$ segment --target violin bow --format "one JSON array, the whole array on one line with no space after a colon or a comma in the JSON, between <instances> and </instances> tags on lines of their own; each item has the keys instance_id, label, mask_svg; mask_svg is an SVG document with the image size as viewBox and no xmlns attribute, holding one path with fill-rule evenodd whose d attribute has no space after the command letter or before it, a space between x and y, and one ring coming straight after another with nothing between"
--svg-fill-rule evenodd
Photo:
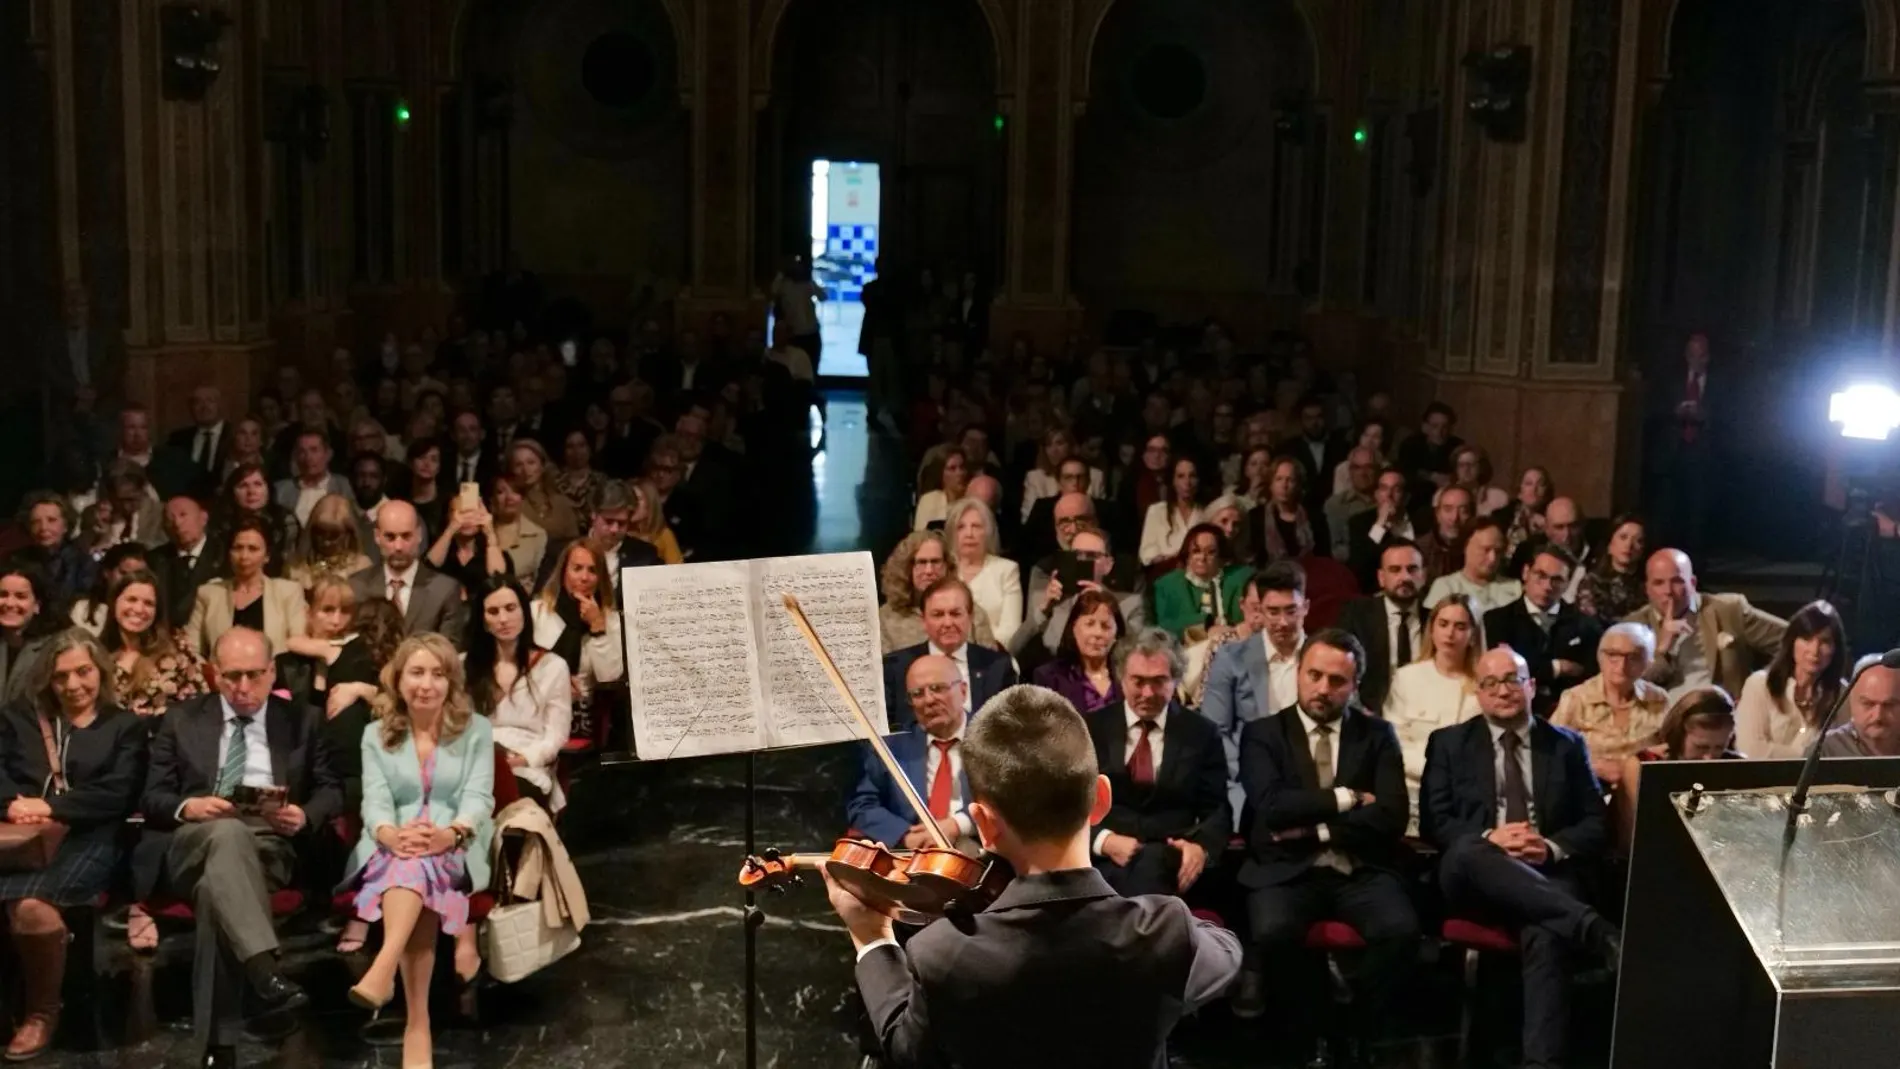
<instances>
[{"instance_id":1,"label":"violin bow","mask_svg":"<svg viewBox=\"0 0 1900 1069\"><path fill-rule=\"evenodd\" d=\"M794 596L787 593L782 596L786 610L812 650L831 683L847 707L854 713L861 730L878 757L902 792L936 847L948 851L954 851L954 846L929 814L928 807L890 752L887 745L852 692Z\"/></svg>"}]
</instances>

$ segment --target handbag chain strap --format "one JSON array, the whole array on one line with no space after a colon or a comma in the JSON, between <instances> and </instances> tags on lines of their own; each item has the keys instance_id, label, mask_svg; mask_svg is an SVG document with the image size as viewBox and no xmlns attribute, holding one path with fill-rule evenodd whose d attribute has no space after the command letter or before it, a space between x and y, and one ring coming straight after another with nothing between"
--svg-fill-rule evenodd
<instances>
[{"instance_id":1,"label":"handbag chain strap","mask_svg":"<svg viewBox=\"0 0 1900 1069\"><path fill-rule=\"evenodd\" d=\"M55 795L66 793L66 784L58 747L54 739L53 730L47 717L42 713L37 717L43 742L49 763L50 775Z\"/></svg>"}]
</instances>

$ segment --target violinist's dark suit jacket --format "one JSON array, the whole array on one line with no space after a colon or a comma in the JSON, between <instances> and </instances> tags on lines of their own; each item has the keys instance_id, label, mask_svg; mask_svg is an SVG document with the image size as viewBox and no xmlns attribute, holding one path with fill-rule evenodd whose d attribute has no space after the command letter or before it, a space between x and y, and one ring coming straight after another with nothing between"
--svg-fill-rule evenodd
<instances>
[{"instance_id":1,"label":"violinist's dark suit jacket","mask_svg":"<svg viewBox=\"0 0 1900 1069\"><path fill-rule=\"evenodd\" d=\"M892 1067L1026 1069L1072 1066L1093 1069L1166 1069L1166 1038L1180 1017L1224 993L1241 968L1241 950L1233 933L1194 919L1181 899L1160 896L1120 897L1093 868L1016 878L986 911L960 920L943 919L924 928L901 949L893 943L874 947L860 958L855 973L886 1064Z\"/></svg>"}]
</instances>

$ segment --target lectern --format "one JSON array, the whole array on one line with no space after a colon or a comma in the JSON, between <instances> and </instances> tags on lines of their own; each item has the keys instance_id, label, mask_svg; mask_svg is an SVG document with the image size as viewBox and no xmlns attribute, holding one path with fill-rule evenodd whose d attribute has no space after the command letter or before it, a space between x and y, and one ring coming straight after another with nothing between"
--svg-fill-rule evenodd
<instances>
[{"instance_id":1,"label":"lectern","mask_svg":"<svg viewBox=\"0 0 1900 1069\"><path fill-rule=\"evenodd\" d=\"M1785 863L1782 854L1788 799L1802 767L1799 761L1665 762L1644 767L1633 849L1613 1045L1612 1069L1853 1069L1900 1064L1900 807L1892 790L1900 781L1900 759L1822 761L1814 792Z\"/></svg>"}]
</instances>

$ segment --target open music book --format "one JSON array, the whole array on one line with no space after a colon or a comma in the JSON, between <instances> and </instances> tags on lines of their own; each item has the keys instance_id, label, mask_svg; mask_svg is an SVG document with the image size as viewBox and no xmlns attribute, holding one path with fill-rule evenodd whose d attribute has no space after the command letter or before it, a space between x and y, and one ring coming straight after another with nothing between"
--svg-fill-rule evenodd
<instances>
[{"instance_id":1,"label":"open music book","mask_svg":"<svg viewBox=\"0 0 1900 1069\"><path fill-rule=\"evenodd\" d=\"M641 761L857 740L863 737L853 715L838 696L781 602L783 593L793 593L863 709L882 733L888 732L873 562L868 552L624 569L622 575L624 633L635 750Z\"/></svg>"}]
</instances>

